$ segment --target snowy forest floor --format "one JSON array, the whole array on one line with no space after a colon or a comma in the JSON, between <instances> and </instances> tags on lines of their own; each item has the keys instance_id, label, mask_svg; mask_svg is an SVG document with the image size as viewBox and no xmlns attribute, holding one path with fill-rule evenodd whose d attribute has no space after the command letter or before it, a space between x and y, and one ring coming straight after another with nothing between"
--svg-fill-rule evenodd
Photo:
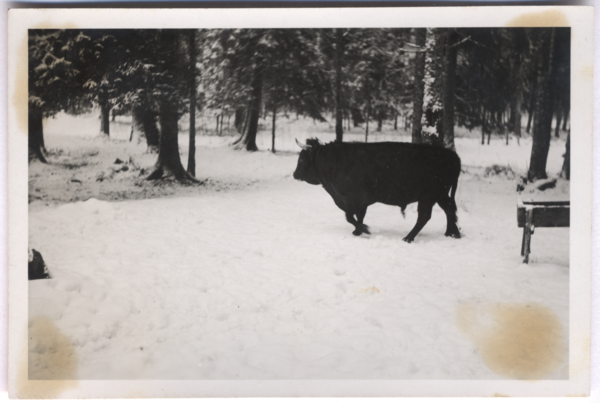
<instances>
[{"instance_id":1,"label":"snowy forest floor","mask_svg":"<svg viewBox=\"0 0 600 403\"><path fill-rule=\"evenodd\" d=\"M278 125L277 152L237 152L227 146L232 136L197 136L197 185L183 186L167 181L155 183L142 180L157 156L144 153L146 145L128 141L128 124L113 123L114 140L91 136L99 123L96 118L63 116L46 122L45 137L52 164L29 164L29 245L42 253L53 278L29 282L30 347L29 352L29 379L51 379L56 376L53 358L68 355L74 372L63 376L84 379L521 379L564 379L568 378L569 228L542 228L533 235L530 265L523 265L520 250L522 230L516 227L516 199L540 196L538 192L518 195L514 175L524 174L532 147L529 137L505 145L503 138L493 138L490 146L480 144L480 137L457 130L456 147L464 165L456 196L462 239L444 238L445 216L436 205L432 218L411 245L401 241L416 221L416 205L410 205L404 220L398 208L378 204L370 207L365 220L373 235L351 236L352 229L324 189L291 179L298 158L295 141L318 135L325 142L333 140L333 130L326 124L289 120ZM561 169L566 133L551 142L547 172L555 177ZM369 137L369 141L409 141L409 133L386 129ZM569 199L569 182L559 180L556 188L543 191L543 198ZM257 141L260 150L270 147L270 128L264 127ZM187 163L187 138L183 129L179 138L183 165ZM357 130L345 139L362 141L365 135Z\"/></svg>"}]
</instances>

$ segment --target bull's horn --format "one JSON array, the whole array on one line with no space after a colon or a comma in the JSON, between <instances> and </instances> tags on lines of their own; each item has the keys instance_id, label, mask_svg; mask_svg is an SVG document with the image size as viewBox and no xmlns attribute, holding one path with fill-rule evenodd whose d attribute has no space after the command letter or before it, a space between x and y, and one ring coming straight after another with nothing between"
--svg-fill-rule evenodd
<instances>
[{"instance_id":1,"label":"bull's horn","mask_svg":"<svg viewBox=\"0 0 600 403\"><path fill-rule=\"evenodd\" d=\"M295 140L297 145L304 150L306 150L310 147L309 146L305 144L301 144L296 138Z\"/></svg>"},{"instance_id":2,"label":"bull's horn","mask_svg":"<svg viewBox=\"0 0 600 403\"><path fill-rule=\"evenodd\" d=\"M320 146L321 145L325 145L320 139L316 138L316 139Z\"/></svg>"}]
</instances>

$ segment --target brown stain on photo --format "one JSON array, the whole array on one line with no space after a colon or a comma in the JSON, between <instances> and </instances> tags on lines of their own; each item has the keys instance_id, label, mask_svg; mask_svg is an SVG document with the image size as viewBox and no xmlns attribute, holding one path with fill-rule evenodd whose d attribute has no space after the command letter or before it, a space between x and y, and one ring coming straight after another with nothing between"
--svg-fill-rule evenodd
<instances>
[{"instance_id":1,"label":"brown stain on photo","mask_svg":"<svg viewBox=\"0 0 600 403\"><path fill-rule=\"evenodd\" d=\"M77 378L78 360L76 351L70 339L60 331L53 321L48 316L39 316L29 320L28 335L28 348L24 352L19 367L16 382L16 394L19 399L51 399L59 397L62 392L69 389L76 388L78 384Z\"/></svg>"},{"instance_id":2,"label":"brown stain on photo","mask_svg":"<svg viewBox=\"0 0 600 403\"><path fill-rule=\"evenodd\" d=\"M563 328L557 316L549 308L536 304L508 304L484 306L464 303L457 306L456 313L456 326L474 342L484 362L491 370L500 375L508 378L520 380L542 380L567 360L567 347L563 337Z\"/></svg>"},{"instance_id":3,"label":"brown stain on photo","mask_svg":"<svg viewBox=\"0 0 600 403\"><path fill-rule=\"evenodd\" d=\"M569 22L564 14L558 10L547 10L547 11L528 13L523 14L509 21L506 26L509 27L566 27L570 26Z\"/></svg>"},{"instance_id":4,"label":"brown stain on photo","mask_svg":"<svg viewBox=\"0 0 600 403\"><path fill-rule=\"evenodd\" d=\"M16 111L17 117L17 123L20 129L27 135L28 125L28 36L26 36L14 55L9 55L9 57L16 57L19 61L19 67L15 73L15 89L12 98L12 103ZM60 26L56 26L49 23L41 23L28 29L74 29L79 28L74 24L67 24Z\"/></svg>"},{"instance_id":5,"label":"brown stain on photo","mask_svg":"<svg viewBox=\"0 0 600 403\"><path fill-rule=\"evenodd\" d=\"M360 293L380 293L380 291L377 287L373 286L371 287L367 287L369 288L359 290Z\"/></svg>"}]
</instances>

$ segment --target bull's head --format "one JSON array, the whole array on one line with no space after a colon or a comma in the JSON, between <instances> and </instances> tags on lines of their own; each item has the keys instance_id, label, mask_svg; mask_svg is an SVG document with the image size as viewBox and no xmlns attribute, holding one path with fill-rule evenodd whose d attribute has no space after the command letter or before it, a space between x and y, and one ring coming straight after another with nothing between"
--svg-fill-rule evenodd
<instances>
[{"instance_id":1,"label":"bull's head","mask_svg":"<svg viewBox=\"0 0 600 403\"><path fill-rule=\"evenodd\" d=\"M317 139L311 139L307 140L307 144L302 144L296 138L296 143L302 150L299 155L297 167L293 175L294 179L302 180L310 184L316 185L320 184L320 182L315 163L315 159L317 148L324 144Z\"/></svg>"}]
</instances>

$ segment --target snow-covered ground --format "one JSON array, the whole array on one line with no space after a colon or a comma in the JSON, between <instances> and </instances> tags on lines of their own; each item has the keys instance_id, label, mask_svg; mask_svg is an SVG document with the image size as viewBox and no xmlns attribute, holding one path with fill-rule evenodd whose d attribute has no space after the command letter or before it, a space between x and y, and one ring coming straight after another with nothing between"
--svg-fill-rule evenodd
<instances>
[{"instance_id":1,"label":"snow-covered ground","mask_svg":"<svg viewBox=\"0 0 600 403\"><path fill-rule=\"evenodd\" d=\"M370 207L365 220L373 235L351 236L352 227L323 188L292 180L297 153L239 153L224 146L230 138L203 136L198 138L198 176L244 186L194 187L185 196L112 202L94 199L59 205L33 204L29 217L29 245L42 253L53 279L30 281L30 377L48 377L47 361L57 350L37 329L50 319L74 348L78 379L383 379L566 379L568 375L569 228L539 228L533 237L530 265L523 264L520 252L522 230L517 227L515 181L501 176L484 177L485 168L493 164L508 165L517 173L525 172L531 145L529 138L506 146L499 140L482 147L477 138L456 138L456 146L464 166L457 193L459 222L463 239L444 238L445 216L436 205L432 218L411 245L401 241L416 222L416 205L410 205L404 220L398 208L378 204ZM316 135L327 142L332 131L304 124L282 124L277 149L295 151L294 137L300 140ZM561 168L564 140L552 141L547 172L555 175ZM47 128L47 147L72 141L82 146L66 133L54 134L51 123ZM551 197L568 197L568 182L559 181L556 189L547 191ZM259 149L270 147L270 130L259 135ZM102 154L102 139L94 144Z\"/></svg>"}]
</instances>

